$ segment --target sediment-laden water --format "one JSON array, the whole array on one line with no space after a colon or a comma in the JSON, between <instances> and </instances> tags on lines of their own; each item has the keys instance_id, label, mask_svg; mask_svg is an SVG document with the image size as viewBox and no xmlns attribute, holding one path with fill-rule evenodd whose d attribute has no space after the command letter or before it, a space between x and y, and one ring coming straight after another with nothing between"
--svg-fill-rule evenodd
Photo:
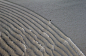
<instances>
[{"instance_id":1,"label":"sediment-laden water","mask_svg":"<svg viewBox=\"0 0 86 56\"><path fill-rule=\"evenodd\" d=\"M59 29L52 24L51 20L47 20L44 18L35 13L30 10L23 7L19 5L17 5L13 3L1 0L0 1L0 55L3 56L84 56L84 55L75 44L71 41L69 37L65 36Z\"/></svg>"}]
</instances>

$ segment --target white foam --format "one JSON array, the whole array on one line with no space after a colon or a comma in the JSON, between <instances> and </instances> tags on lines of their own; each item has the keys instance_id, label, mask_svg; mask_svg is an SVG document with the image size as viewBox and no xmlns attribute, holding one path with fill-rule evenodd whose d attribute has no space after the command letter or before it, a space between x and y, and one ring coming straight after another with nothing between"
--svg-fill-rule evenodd
<instances>
[{"instance_id":1,"label":"white foam","mask_svg":"<svg viewBox=\"0 0 86 56\"><path fill-rule=\"evenodd\" d=\"M38 44L38 41L35 42Z\"/></svg>"},{"instance_id":2,"label":"white foam","mask_svg":"<svg viewBox=\"0 0 86 56\"><path fill-rule=\"evenodd\" d=\"M23 36L19 34L23 39L25 38Z\"/></svg>"},{"instance_id":3,"label":"white foam","mask_svg":"<svg viewBox=\"0 0 86 56\"><path fill-rule=\"evenodd\" d=\"M44 32L43 32L44 35L48 37L50 36L46 33Z\"/></svg>"},{"instance_id":4,"label":"white foam","mask_svg":"<svg viewBox=\"0 0 86 56\"><path fill-rule=\"evenodd\" d=\"M27 49L25 44L23 44L24 48L25 48L25 52L26 52L26 48Z\"/></svg>"},{"instance_id":5,"label":"white foam","mask_svg":"<svg viewBox=\"0 0 86 56\"><path fill-rule=\"evenodd\" d=\"M40 46L42 45L40 44L39 44Z\"/></svg>"},{"instance_id":6,"label":"white foam","mask_svg":"<svg viewBox=\"0 0 86 56\"><path fill-rule=\"evenodd\" d=\"M51 24L51 21L49 21L49 24Z\"/></svg>"},{"instance_id":7,"label":"white foam","mask_svg":"<svg viewBox=\"0 0 86 56\"><path fill-rule=\"evenodd\" d=\"M64 43L65 45L69 44L65 39Z\"/></svg>"},{"instance_id":8,"label":"white foam","mask_svg":"<svg viewBox=\"0 0 86 56\"><path fill-rule=\"evenodd\" d=\"M23 27L22 29L24 31L25 31Z\"/></svg>"},{"instance_id":9,"label":"white foam","mask_svg":"<svg viewBox=\"0 0 86 56\"><path fill-rule=\"evenodd\" d=\"M45 51L45 49L42 45L40 51Z\"/></svg>"},{"instance_id":10,"label":"white foam","mask_svg":"<svg viewBox=\"0 0 86 56\"><path fill-rule=\"evenodd\" d=\"M85 56L79 48L72 42L70 38L67 38L67 40L70 44L75 50L77 53L78 54L81 56Z\"/></svg>"}]
</instances>

